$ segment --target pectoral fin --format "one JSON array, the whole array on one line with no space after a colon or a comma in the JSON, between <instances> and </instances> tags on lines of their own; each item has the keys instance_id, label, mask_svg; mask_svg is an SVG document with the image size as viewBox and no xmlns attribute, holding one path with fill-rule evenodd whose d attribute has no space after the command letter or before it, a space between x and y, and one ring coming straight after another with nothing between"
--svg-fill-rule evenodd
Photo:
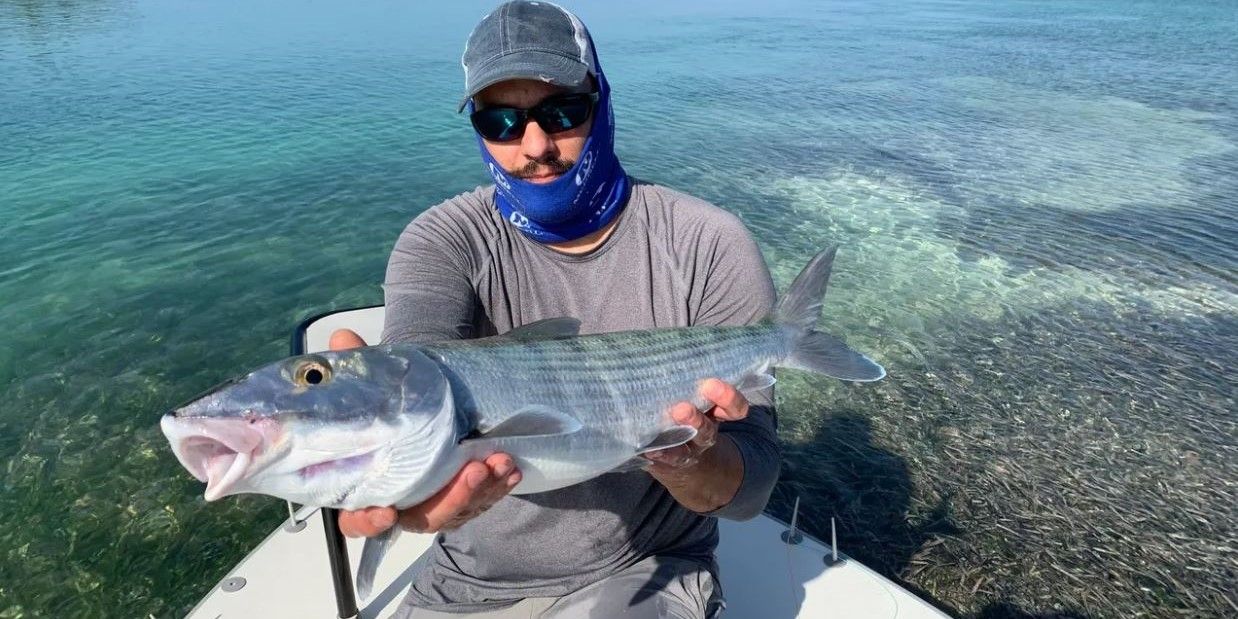
<instances>
[{"instance_id":1,"label":"pectoral fin","mask_svg":"<svg viewBox=\"0 0 1238 619\"><path fill-rule=\"evenodd\" d=\"M746 395L758 391L771 387L776 383L775 377L771 373L764 372L762 373L748 375L744 377L735 385L735 389Z\"/></svg>"},{"instance_id":2,"label":"pectoral fin","mask_svg":"<svg viewBox=\"0 0 1238 619\"><path fill-rule=\"evenodd\" d=\"M695 437L697 433L696 429L690 426L682 425L678 426L674 426L664 431L636 452L640 454L658 450L666 449L682 445L690 441Z\"/></svg>"},{"instance_id":3,"label":"pectoral fin","mask_svg":"<svg viewBox=\"0 0 1238 619\"><path fill-rule=\"evenodd\" d=\"M651 463L651 461L638 455L608 472L615 473L621 473L642 470Z\"/></svg>"},{"instance_id":4,"label":"pectoral fin","mask_svg":"<svg viewBox=\"0 0 1238 619\"><path fill-rule=\"evenodd\" d=\"M571 434L580 431L583 427L575 417L554 409L542 406L531 406L522 409L493 427L483 431L477 436L465 439L462 444L470 441L503 438L528 437L541 437Z\"/></svg>"},{"instance_id":5,"label":"pectoral fin","mask_svg":"<svg viewBox=\"0 0 1238 619\"><path fill-rule=\"evenodd\" d=\"M641 470L650 464L649 460L640 455L648 452L675 447L686 443L694 439L698 431L689 426L675 426L661 433L651 441L638 450L638 455L609 471L621 473Z\"/></svg>"}]
</instances>

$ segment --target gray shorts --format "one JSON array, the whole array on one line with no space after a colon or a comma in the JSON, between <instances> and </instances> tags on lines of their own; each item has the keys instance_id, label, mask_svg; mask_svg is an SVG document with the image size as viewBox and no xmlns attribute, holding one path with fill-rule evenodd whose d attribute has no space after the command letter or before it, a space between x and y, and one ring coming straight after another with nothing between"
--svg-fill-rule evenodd
<instances>
[{"instance_id":1,"label":"gray shorts","mask_svg":"<svg viewBox=\"0 0 1238 619\"><path fill-rule=\"evenodd\" d=\"M698 563L669 557L651 557L609 577L562 597L554 598L527 598L513 605L497 610L465 614L449 613L416 608L406 599L393 615L392 619L572 619L623 617L629 619L714 619L720 616L725 605L720 586L713 574Z\"/></svg>"}]
</instances>

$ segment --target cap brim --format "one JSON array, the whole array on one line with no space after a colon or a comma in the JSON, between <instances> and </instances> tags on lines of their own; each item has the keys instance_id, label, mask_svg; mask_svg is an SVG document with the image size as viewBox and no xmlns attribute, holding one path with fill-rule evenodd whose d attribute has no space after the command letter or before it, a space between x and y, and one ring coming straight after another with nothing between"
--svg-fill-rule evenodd
<instances>
[{"instance_id":1,"label":"cap brim","mask_svg":"<svg viewBox=\"0 0 1238 619\"><path fill-rule=\"evenodd\" d=\"M556 53L533 50L524 50L509 53L494 58L474 70L468 81L468 91L459 106L458 112L463 110L471 97L487 87L503 81L515 79L526 79L537 80L568 88L576 88L589 82L589 66L575 58L570 58Z\"/></svg>"}]
</instances>

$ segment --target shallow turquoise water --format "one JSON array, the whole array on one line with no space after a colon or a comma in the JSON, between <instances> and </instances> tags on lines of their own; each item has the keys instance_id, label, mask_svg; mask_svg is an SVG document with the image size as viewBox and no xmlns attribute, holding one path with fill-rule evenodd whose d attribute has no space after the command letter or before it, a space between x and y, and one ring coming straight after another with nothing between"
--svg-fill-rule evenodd
<instances>
[{"instance_id":1,"label":"shallow turquoise water","mask_svg":"<svg viewBox=\"0 0 1238 619\"><path fill-rule=\"evenodd\" d=\"M779 489L778 510L797 492L817 507L807 520L819 533L837 513L850 552L964 614L1072 612L1085 616L1222 612L1233 604L1238 463L1232 373L1238 347L1238 68L1238 14L1231 3L1077 2L810 2L581 5L615 89L620 156L631 173L694 193L742 215L783 286L819 246L842 243L827 316L834 329L887 363L891 380L866 389L789 378L779 396L785 445L799 478ZM0 4L0 461L0 554L0 616L170 615L184 610L278 520L281 507L261 497L203 504L199 486L177 467L155 426L159 412L215 382L284 353L292 324L323 309L380 302L385 257L401 226L426 207L485 181L466 121L453 112L461 89L459 47L488 2L424 11L394 1L349 7L283 2L26 1Z\"/></svg>"}]
</instances>

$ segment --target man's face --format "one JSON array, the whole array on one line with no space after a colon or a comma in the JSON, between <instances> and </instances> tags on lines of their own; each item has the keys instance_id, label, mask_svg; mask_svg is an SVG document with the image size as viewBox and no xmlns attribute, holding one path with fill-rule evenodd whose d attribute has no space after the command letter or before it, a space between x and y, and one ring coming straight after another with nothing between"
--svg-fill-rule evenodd
<instances>
[{"instance_id":1,"label":"man's face","mask_svg":"<svg viewBox=\"0 0 1238 619\"><path fill-rule=\"evenodd\" d=\"M584 125L560 133L548 134L532 119L528 121L521 138L507 142L495 142L483 139L484 144L491 157L511 175L529 182L541 184L552 182L571 168L580 156L592 125L592 115ZM528 109L550 96L567 93L566 89L536 80L519 79L501 82L485 88L473 98L479 109L498 106Z\"/></svg>"}]
</instances>

